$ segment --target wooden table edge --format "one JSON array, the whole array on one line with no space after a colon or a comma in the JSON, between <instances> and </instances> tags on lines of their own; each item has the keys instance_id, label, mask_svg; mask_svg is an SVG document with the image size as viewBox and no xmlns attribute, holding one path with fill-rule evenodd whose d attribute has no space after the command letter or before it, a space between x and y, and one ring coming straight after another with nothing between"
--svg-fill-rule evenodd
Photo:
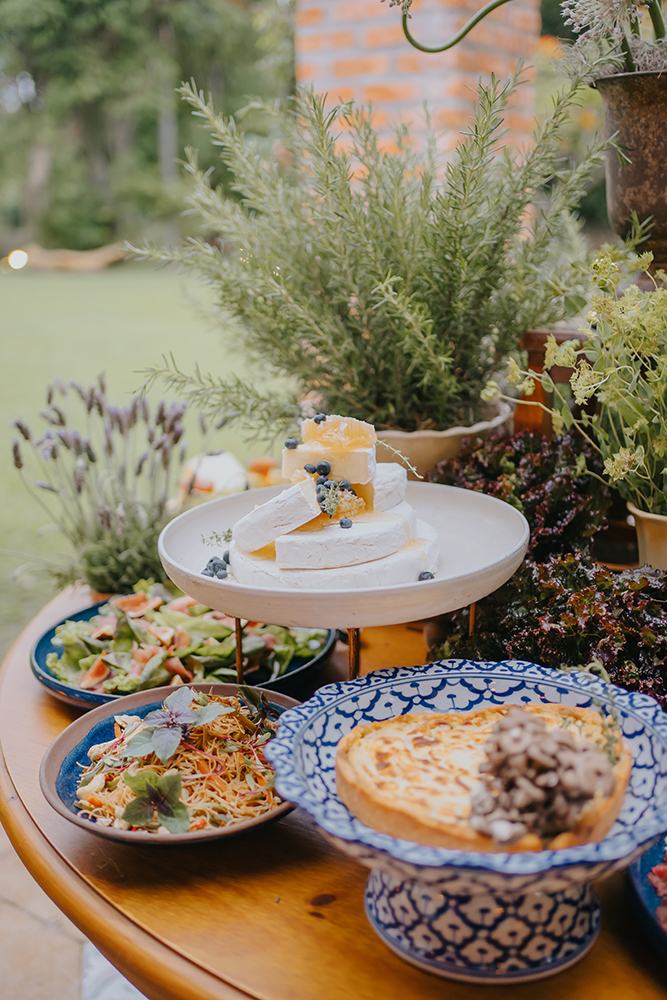
<instances>
[{"instance_id":1,"label":"wooden table edge","mask_svg":"<svg viewBox=\"0 0 667 1000\"><path fill-rule=\"evenodd\" d=\"M63 857L41 832L26 809L8 771L0 739L0 820L14 849L32 877L60 909L127 979L152 1000L204 1000L257 1000L253 996L208 973L200 966L184 958L117 910L81 879ZM25 633L21 633L8 652L3 667L13 658ZM53 600L39 614L47 614ZM0 689L4 672L0 667ZM85 922L79 915L86 912Z\"/></svg>"},{"instance_id":2,"label":"wooden table edge","mask_svg":"<svg viewBox=\"0 0 667 1000\"><path fill-rule=\"evenodd\" d=\"M13 846L22 862L35 880L59 908L135 986L153 1000L182 1000L183 996L198 1000L247 1000L250 995L205 972L201 967L181 957L157 939L119 913L76 875L69 865L40 832L25 809L7 771L4 756L0 755L0 819ZM78 917L84 909L87 914L84 922ZM150 976L147 971L147 958L150 954Z\"/></svg>"}]
</instances>

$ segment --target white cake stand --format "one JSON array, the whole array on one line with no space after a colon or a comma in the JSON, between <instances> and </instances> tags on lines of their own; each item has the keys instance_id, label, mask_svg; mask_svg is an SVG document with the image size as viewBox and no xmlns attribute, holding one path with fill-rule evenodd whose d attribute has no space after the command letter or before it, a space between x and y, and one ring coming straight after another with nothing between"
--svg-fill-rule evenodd
<instances>
[{"instance_id":1,"label":"white cake stand","mask_svg":"<svg viewBox=\"0 0 667 1000\"><path fill-rule=\"evenodd\" d=\"M433 526L440 536L440 560L436 578L426 581L407 580L402 585L346 590L309 590L294 588L259 588L242 585L229 578L222 580L201 575L210 557L229 548L225 541L211 548L211 535L223 536L240 518L281 491L284 487L269 487L217 499L186 511L168 524L159 537L159 555L169 577L182 590L205 605L237 619L237 672L242 680L240 618L291 627L340 628L349 631L350 678L359 674L359 627L402 623L431 617L470 605L496 590L511 577L522 561L529 541L529 527L523 515L510 505L481 493L435 484L409 481L405 499L415 508L418 517Z\"/></svg>"}]
</instances>

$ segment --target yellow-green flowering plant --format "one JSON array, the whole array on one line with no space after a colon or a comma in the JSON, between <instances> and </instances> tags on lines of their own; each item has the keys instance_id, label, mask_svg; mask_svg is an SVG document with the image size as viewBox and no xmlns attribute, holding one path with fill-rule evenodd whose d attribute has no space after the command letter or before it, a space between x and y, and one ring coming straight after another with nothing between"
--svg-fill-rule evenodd
<instances>
[{"instance_id":1,"label":"yellow-green flowering plant","mask_svg":"<svg viewBox=\"0 0 667 1000\"><path fill-rule=\"evenodd\" d=\"M604 474L621 496L641 510L655 514L667 515L667 287L667 276L661 271L651 280L654 287L644 291L634 283L620 291L623 270L610 252L603 252L593 265L593 278L600 292L593 296L586 326L581 328L582 340L557 344L554 337L548 338L543 372L523 371L515 360L510 362L505 380L530 397L538 378L546 391L553 394L553 407L549 408L538 402L532 403L550 412L555 433L575 427L599 450L604 463ZM577 406L588 407L577 416L572 412L568 394L552 380L549 371L553 366L574 367L569 386ZM647 252L633 259L632 268L647 274L653 255ZM482 394L487 400L503 395L496 382L489 382Z\"/></svg>"}]
</instances>

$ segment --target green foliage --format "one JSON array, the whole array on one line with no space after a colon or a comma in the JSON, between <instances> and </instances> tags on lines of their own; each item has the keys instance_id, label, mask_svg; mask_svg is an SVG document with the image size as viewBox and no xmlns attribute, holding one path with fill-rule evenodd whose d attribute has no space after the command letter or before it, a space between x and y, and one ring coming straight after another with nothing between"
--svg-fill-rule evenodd
<instances>
[{"instance_id":1,"label":"green foliage","mask_svg":"<svg viewBox=\"0 0 667 1000\"><path fill-rule=\"evenodd\" d=\"M155 820L173 833L188 832L190 822L188 809L181 799L182 789L181 775L177 772L168 772L161 776L151 769L145 769L134 774L124 773L123 780L136 797L127 804L121 818L132 827L143 827L155 824Z\"/></svg>"},{"instance_id":2,"label":"green foliage","mask_svg":"<svg viewBox=\"0 0 667 1000\"><path fill-rule=\"evenodd\" d=\"M570 25L566 25L561 10L561 6L559 0L541 0L540 6L541 22L541 34L554 36L560 39L573 39L575 36Z\"/></svg>"},{"instance_id":3,"label":"green foliage","mask_svg":"<svg viewBox=\"0 0 667 1000\"><path fill-rule=\"evenodd\" d=\"M177 216L182 195L175 159L191 138L193 124L180 105L174 88L196 71L229 114L242 105L248 92L259 92L268 97L286 91L285 76L289 53L283 50L282 62L257 68L262 52L256 44L267 31L271 37L289 34L289 13L278 0L151 0L0 0L0 90L5 86L12 99L0 105L0 211L16 215L21 226L30 225L45 244L86 248L144 230L147 220ZM34 82L36 93L29 99L17 98L21 74Z\"/></svg>"},{"instance_id":4,"label":"green foliage","mask_svg":"<svg viewBox=\"0 0 667 1000\"><path fill-rule=\"evenodd\" d=\"M622 497L645 512L667 515L667 289L653 280L654 290L643 291L635 284L618 290L624 271L610 251L603 251L593 264L593 277L601 292L593 297L587 327L582 328L582 342L572 341L558 346L553 337L548 339L542 381L546 390L554 392L553 420L555 429L576 427L597 450L604 464L603 472ZM575 404L594 408L594 412L573 413L560 387L549 378L548 371L553 366L575 367L570 383ZM650 252L630 260L631 268L648 274L653 257ZM523 372L511 363L508 381L517 382L522 378L531 379L535 373ZM667 280L663 272L658 272L658 279L663 286Z\"/></svg>"},{"instance_id":5,"label":"green foliage","mask_svg":"<svg viewBox=\"0 0 667 1000\"><path fill-rule=\"evenodd\" d=\"M495 660L510 658L524 659L557 669L591 669L624 688L650 694L667 710L667 573L646 567L616 573L592 562L586 553L579 551L555 556L543 564L528 560L507 584L477 604L474 635L468 636L469 608L450 616L450 636L438 654Z\"/></svg>"},{"instance_id":6,"label":"green foliage","mask_svg":"<svg viewBox=\"0 0 667 1000\"><path fill-rule=\"evenodd\" d=\"M566 295L581 280L570 211L584 193L589 173L604 157L605 143L594 143L583 163L563 170L558 158L560 132L577 97L578 82L554 100L551 112L535 131L532 145L522 154L503 146L503 112L519 81L517 75L503 86L496 80L478 88L478 102L469 131L444 169L438 160L432 132L425 152L416 153L406 125L396 127L396 150L386 150L373 127L369 110L345 105L326 110L324 98L302 89L294 102L280 108L252 105L270 120L280 146L279 158L266 159L233 119L224 119L192 84L180 90L218 147L233 181L235 200L216 190L194 151L187 155L194 186L188 202L207 230L226 244L193 238L174 252L149 245L138 256L197 267L219 295L221 311L234 314L243 324L243 347L262 373L287 375L296 382L294 393L260 398L252 387L196 372L190 379L172 362L152 370L217 419L238 419L251 429L283 430L301 413L296 400L310 394L306 405L372 421L378 428L444 428L478 418L480 390L526 329L564 316ZM553 181L550 197L542 192Z\"/></svg>"}]
</instances>

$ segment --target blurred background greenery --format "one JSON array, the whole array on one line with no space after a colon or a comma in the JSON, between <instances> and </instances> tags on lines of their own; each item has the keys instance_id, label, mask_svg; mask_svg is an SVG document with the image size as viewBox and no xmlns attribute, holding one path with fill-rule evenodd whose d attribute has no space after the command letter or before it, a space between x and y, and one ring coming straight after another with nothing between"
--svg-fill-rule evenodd
<instances>
[{"instance_id":1,"label":"blurred background greenery","mask_svg":"<svg viewBox=\"0 0 667 1000\"><path fill-rule=\"evenodd\" d=\"M217 171L217 181L225 182L212 147L203 143L201 131L174 91L181 81L196 77L197 85L212 95L218 109L229 115L244 105L248 94L269 98L291 92L295 83L291 0L36 0L0 0L0 255L30 239L47 246L87 250L120 239L155 235L175 239L184 231L181 213L183 190L177 160L188 143L200 146L203 163ZM261 134L261 121L249 124Z\"/></svg>"}]
</instances>

